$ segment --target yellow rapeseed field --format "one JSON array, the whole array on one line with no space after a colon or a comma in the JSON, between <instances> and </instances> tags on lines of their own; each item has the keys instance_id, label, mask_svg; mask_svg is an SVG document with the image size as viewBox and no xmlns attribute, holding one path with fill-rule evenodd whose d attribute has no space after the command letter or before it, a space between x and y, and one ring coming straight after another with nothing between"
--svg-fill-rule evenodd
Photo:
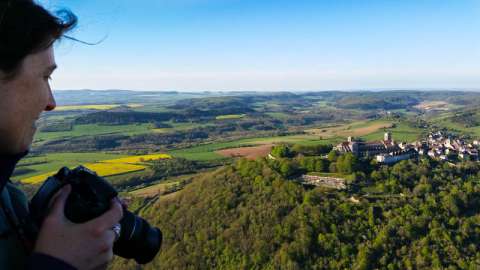
<instances>
[{"instance_id":1,"label":"yellow rapeseed field","mask_svg":"<svg viewBox=\"0 0 480 270\"><path fill-rule=\"evenodd\" d=\"M216 120L220 120L233 119L237 119L242 118L246 116L246 114L232 114L228 115L222 115L216 116Z\"/></svg>"},{"instance_id":2,"label":"yellow rapeseed field","mask_svg":"<svg viewBox=\"0 0 480 270\"><path fill-rule=\"evenodd\" d=\"M171 156L166 154L152 154L154 155L133 156L124 158L100 161L95 163L89 163L82 165L93 171L97 172L97 174L104 177L133 172L140 171L146 169L146 166L141 164L133 164L136 163L140 163L148 161L156 160L160 159L171 158ZM50 176L54 175L56 171L51 172L35 176L21 180L22 183L31 184L37 184L42 182Z\"/></svg>"},{"instance_id":3,"label":"yellow rapeseed field","mask_svg":"<svg viewBox=\"0 0 480 270\"><path fill-rule=\"evenodd\" d=\"M167 159L171 158L171 156L167 154L152 154L150 155L134 156L123 158L108 160L102 161L102 163L139 163L156 160L163 159Z\"/></svg>"},{"instance_id":4,"label":"yellow rapeseed field","mask_svg":"<svg viewBox=\"0 0 480 270\"><path fill-rule=\"evenodd\" d=\"M121 105L113 104L98 104L94 105L68 105L55 107L57 111L77 110L85 110L89 109L96 110L107 110L119 107ZM134 108L138 108L144 106L140 104L128 104L127 107Z\"/></svg>"},{"instance_id":5,"label":"yellow rapeseed field","mask_svg":"<svg viewBox=\"0 0 480 270\"><path fill-rule=\"evenodd\" d=\"M121 163L93 163L91 164L85 164L84 166L93 171L97 172L98 175L103 176L109 176L121 174L129 172L144 170L146 167L142 165L138 165Z\"/></svg>"},{"instance_id":6,"label":"yellow rapeseed field","mask_svg":"<svg viewBox=\"0 0 480 270\"><path fill-rule=\"evenodd\" d=\"M50 172L48 173L39 175L31 177L21 180L22 183L29 184L35 184L40 183L47 179L49 177L55 174L57 172Z\"/></svg>"}]
</instances>

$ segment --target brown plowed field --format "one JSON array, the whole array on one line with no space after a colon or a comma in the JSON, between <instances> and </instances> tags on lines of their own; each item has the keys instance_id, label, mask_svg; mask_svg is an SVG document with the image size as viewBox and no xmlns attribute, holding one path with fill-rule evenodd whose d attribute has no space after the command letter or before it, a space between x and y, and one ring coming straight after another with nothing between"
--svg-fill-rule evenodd
<instances>
[{"instance_id":1,"label":"brown plowed field","mask_svg":"<svg viewBox=\"0 0 480 270\"><path fill-rule=\"evenodd\" d=\"M216 151L219 154L226 157L244 157L250 159L254 159L259 157L263 157L267 156L270 152L273 146L273 144L266 144L268 145L264 145L248 147L233 148Z\"/></svg>"}]
</instances>

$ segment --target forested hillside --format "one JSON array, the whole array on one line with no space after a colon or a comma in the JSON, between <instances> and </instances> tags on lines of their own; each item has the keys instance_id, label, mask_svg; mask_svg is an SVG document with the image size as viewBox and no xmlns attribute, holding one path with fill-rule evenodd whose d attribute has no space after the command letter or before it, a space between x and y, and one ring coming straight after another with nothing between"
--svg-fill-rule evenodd
<instances>
[{"instance_id":1,"label":"forested hillside","mask_svg":"<svg viewBox=\"0 0 480 270\"><path fill-rule=\"evenodd\" d=\"M142 209L139 213L163 230L165 238L161 253L155 260L143 269L478 269L480 265L480 183L479 166L475 163L462 163L455 167L423 159L419 161L403 161L391 167L377 167L371 173L368 181L361 182L382 192L374 195L358 191L338 191L322 188L306 189L299 184L285 179L270 167L266 160L252 161L243 160L196 180L173 198L162 199ZM111 269L137 269L133 263L117 259Z\"/></svg>"}]
</instances>

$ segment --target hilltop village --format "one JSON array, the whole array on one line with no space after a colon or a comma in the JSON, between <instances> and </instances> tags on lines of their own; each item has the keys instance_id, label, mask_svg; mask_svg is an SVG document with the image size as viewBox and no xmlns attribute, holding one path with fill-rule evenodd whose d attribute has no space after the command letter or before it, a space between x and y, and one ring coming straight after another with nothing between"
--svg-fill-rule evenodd
<instances>
[{"instance_id":1,"label":"hilltop village","mask_svg":"<svg viewBox=\"0 0 480 270\"><path fill-rule=\"evenodd\" d=\"M384 164L391 165L402 160L414 159L424 155L437 160L448 162L451 164L461 161L479 161L478 152L480 145L480 141L476 140L469 142L454 135L438 131L429 133L425 139L411 143L399 142L395 142L390 132L385 132L383 140L376 142L366 142L352 137L348 137L347 141L341 143L334 147L333 150L343 154L350 153L359 158L372 158L380 164ZM308 185L329 187L336 189L345 189L346 187L344 178L329 176L303 174L297 181Z\"/></svg>"},{"instance_id":2,"label":"hilltop village","mask_svg":"<svg viewBox=\"0 0 480 270\"><path fill-rule=\"evenodd\" d=\"M383 140L376 142L366 142L349 136L347 140L339 144L333 148L341 153L351 153L359 157L374 157L377 162L386 164L390 164L424 155L428 155L432 158L440 160L453 162L463 160L479 161L478 150L480 141L476 140L468 142L463 139L459 138L452 134L446 134L440 131L430 133L426 139L410 143L400 142L395 142L390 132L385 132Z\"/></svg>"}]
</instances>

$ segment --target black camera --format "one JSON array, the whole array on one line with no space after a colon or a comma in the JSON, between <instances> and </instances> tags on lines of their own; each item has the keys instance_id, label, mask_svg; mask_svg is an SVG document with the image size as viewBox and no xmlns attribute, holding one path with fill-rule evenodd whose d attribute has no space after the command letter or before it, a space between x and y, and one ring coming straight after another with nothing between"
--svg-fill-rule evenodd
<instances>
[{"instance_id":1,"label":"black camera","mask_svg":"<svg viewBox=\"0 0 480 270\"><path fill-rule=\"evenodd\" d=\"M70 183L72 190L65 204L65 215L71 222L78 223L83 223L100 216L111 208L111 200L117 196L116 190L104 179L83 166L80 166L72 170L65 167L59 170L57 174L51 177L46 180L32 199L30 203L30 216L35 224L39 227L48 213L48 207L51 197L64 186ZM129 259L135 259L137 263L142 264L150 262L156 255L161 247L162 239L162 234L159 229L151 226L143 219L124 208L124 215L120 222L121 228L120 235L114 244L113 251L118 256Z\"/></svg>"}]
</instances>

